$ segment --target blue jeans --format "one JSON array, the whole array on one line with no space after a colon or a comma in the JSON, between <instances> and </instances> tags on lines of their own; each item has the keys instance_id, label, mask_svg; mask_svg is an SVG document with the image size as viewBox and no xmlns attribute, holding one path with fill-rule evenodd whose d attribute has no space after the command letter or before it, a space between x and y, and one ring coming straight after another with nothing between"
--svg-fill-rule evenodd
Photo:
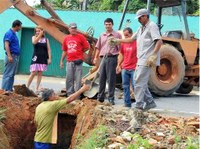
<instances>
[{"instance_id":1,"label":"blue jeans","mask_svg":"<svg viewBox=\"0 0 200 149\"><path fill-rule=\"evenodd\" d=\"M133 89L134 87L134 70L127 70L123 69L122 72L122 82L123 86L124 98L124 102L125 106L130 107L131 107L131 103L130 90L130 82L131 84Z\"/></svg>"},{"instance_id":2,"label":"blue jeans","mask_svg":"<svg viewBox=\"0 0 200 149\"><path fill-rule=\"evenodd\" d=\"M5 58L5 63L4 67L5 67L4 69L2 81L2 89L6 91L13 91L14 78L18 63L19 59L19 56L14 54L12 54L13 60L13 62L11 63L9 62L7 54Z\"/></svg>"},{"instance_id":3,"label":"blue jeans","mask_svg":"<svg viewBox=\"0 0 200 149\"><path fill-rule=\"evenodd\" d=\"M34 142L34 149L51 149L51 144L47 143Z\"/></svg>"}]
</instances>

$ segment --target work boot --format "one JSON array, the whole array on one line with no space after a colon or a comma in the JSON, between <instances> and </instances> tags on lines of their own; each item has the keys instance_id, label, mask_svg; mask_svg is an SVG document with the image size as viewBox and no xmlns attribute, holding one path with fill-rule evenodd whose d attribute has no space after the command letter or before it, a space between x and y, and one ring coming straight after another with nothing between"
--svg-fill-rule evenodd
<instances>
[{"instance_id":1,"label":"work boot","mask_svg":"<svg viewBox=\"0 0 200 149\"><path fill-rule=\"evenodd\" d=\"M114 100L109 100L109 104L110 102L112 105L116 105L115 104Z\"/></svg>"},{"instance_id":2,"label":"work boot","mask_svg":"<svg viewBox=\"0 0 200 149\"><path fill-rule=\"evenodd\" d=\"M151 103L146 103L143 108L146 112L147 111L158 106L156 104L153 100Z\"/></svg>"}]
</instances>

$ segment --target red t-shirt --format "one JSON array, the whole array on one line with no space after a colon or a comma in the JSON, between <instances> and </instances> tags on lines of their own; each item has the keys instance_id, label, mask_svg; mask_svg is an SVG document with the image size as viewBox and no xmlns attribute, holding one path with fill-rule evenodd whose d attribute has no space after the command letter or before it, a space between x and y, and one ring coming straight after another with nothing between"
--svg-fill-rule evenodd
<instances>
[{"instance_id":1,"label":"red t-shirt","mask_svg":"<svg viewBox=\"0 0 200 149\"><path fill-rule=\"evenodd\" d=\"M121 53L124 57L123 63L122 64L122 68L128 70L132 70L136 68L137 58L137 54L136 41L134 41L130 43L123 43L122 42L120 51Z\"/></svg>"},{"instance_id":2,"label":"red t-shirt","mask_svg":"<svg viewBox=\"0 0 200 149\"><path fill-rule=\"evenodd\" d=\"M74 35L67 35L64 40L62 46L63 51L66 51L67 53L67 61L69 62L80 59L83 60L84 50L89 49L89 44L86 39L82 34L78 34Z\"/></svg>"}]
</instances>

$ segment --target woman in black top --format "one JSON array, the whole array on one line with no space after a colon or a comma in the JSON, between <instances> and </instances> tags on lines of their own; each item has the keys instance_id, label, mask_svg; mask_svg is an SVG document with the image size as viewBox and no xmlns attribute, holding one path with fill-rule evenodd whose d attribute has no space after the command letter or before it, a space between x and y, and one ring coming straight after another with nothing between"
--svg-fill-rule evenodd
<instances>
[{"instance_id":1,"label":"woman in black top","mask_svg":"<svg viewBox=\"0 0 200 149\"><path fill-rule=\"evenodd\" d=\"M42 77L42 72L47 70L47 65L51 63L51 51L49 41L46 37L45 39L43 28L41 26L37 26L35 29L35 34L32 38L32 42L34 47L34 50L30 67L30 71L31 73L28 80L27 87L29 88L30 85L35 75L37 74L37 78L36 93L39 89L39 87Z\"/></svg>"}]
</instances>

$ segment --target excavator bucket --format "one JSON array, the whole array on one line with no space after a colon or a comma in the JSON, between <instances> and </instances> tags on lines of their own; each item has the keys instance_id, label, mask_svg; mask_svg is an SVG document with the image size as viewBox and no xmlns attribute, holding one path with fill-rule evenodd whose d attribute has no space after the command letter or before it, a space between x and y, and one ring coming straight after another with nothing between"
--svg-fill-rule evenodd
<instances>
[{"instance_id":1,"label":"excavator bucket","mask_svg":"<svg viewBox=\"0 0 200 149\"><path fill-rule=\"evenodd\" d=\"M14 5L19 1L21 0L13 0L13 2L11 1L5 0L1 0L0 9L0 13L1 13L7 9Z\"/></svg>"}]
</instances>

